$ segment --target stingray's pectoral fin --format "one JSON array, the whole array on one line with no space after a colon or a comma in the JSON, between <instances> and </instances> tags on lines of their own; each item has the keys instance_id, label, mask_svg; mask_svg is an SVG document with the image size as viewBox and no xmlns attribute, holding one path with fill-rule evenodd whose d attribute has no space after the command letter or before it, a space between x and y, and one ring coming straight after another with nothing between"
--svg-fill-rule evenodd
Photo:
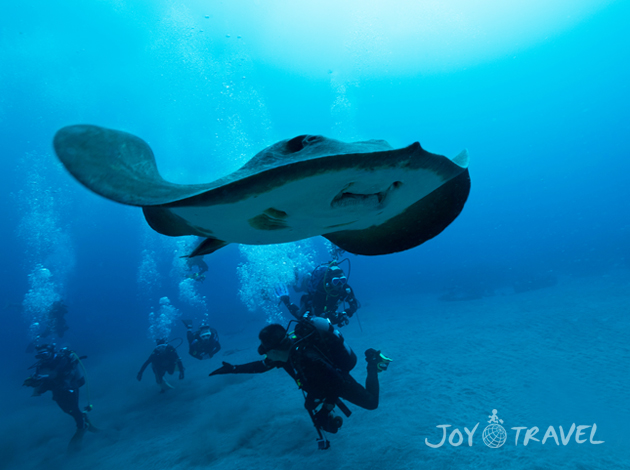
<instances>
[{"instance_id":1,"label":"stingray's pectoral fin","mask_svg":"<svg viewBox=\"0 0 630 470\"><path fill-rule=\"evenodd\" d=\"M58 157L67 170L81 183L94 192L111 200L124 204L139 206L144 206L164 204L186 198L203 192L204 185L180 185L165 181L158 172L153 152L147 143L134 135L124 132L91 125L75 125L62 128L56 134L53 141L53 146Z\"/></svg>"},{"instance_id":2,"label":"stingray's pectoral fin","mask_svg":"<svg viewBox=\"0 0 630 470\"><path fill-rule=\"evenodd\" d=\"M468 169L460 174L412 205L395 217L380 225L362 230L349 230L330 233L322 235L339 247L351 253L366 255L376 255L400 252L417 246L434 237L444 230L460 213L467 199L470 189L470 179Z\"/></svg>"},{"instance_id":3,"label":"stingray's pectoral fin","mask_svg":"<svg viewBox=\"0 0 630 470\"><path fill-rule=\"evenodd\" d=\"M191 235L208 237L209 233L198 230L187 221L181 217L175 214L167 208L162 206L148 206L142 208L146 220L152 229L161 234L173 237Z\"/></svg>"},{"instance_id":4,"label":"stingray's pectoral fin","mask_svg":"<svg viewBox=\"0 0 630 470\"><path fill-rule=\"evenodd\" d=\"M207 238L202 243L198 245L188 257L192 257L202 255L209 254L229 244L228 242L213 237L210 230L200 228L190 223L181 217L171 211L168 207L160 206L148 206L142 208L147 223L157 232L168 236L180 236L193 235Z\"/></svg>"},{"instance_id":5,"label":"stingray's pectoral fin","mask_svg":"<svg viewBox=\"0 0 630 470\"><path fill-rule=\"evenodd\" d=\"M189 258L203 255L210 254L227 245L229 243L212 237L206 239L197 246L188 256Z\"/></svg>"}]
</instances>

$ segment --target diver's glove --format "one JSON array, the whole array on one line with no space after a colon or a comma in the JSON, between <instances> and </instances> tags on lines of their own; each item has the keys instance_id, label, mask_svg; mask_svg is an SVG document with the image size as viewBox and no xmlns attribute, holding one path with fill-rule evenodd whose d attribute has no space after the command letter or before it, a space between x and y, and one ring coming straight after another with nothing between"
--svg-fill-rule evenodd
<instances>
[{"instance_id":1,"label":"diver's glove","mask_svg":"<svg viewBox=\"0 0 630 470\"><path fill-rule=\"evenodd\" d=\"M287 288L285 284L280 284L275 287L275 293L277 298L281 301L286 304L289 302L289 293Z\"/></svg>"},{"instance_id":2,"label":"diver's glove","mask_svg":"<svg viewBox=\"0 0 630 470\"><path fill-rule=\"evenodd\" d=\"M219 375L226 374L234 373L236 369L237 368L233 365L226 362L222 362L223 366L219 368L210 373L209 376Z\"/></svg>"},{"instance_id":3,"label":"diver's glove","mask_svg":"<svg viewBox=\"0 0 630 470\"><path fill-rule=\"evenodd\" d=\"M29 377L24 381L23 386L31 387L34 388L32 396L39 396L42 394L41 387L44 381L48 376L46 375L36 375Z\"/></svg>"},{"instance_id":4,"label":"diver's glove","mask_svg":"<svg viewBox=\"0 0 630 470\"><path fill-rule=\"evenodd\" d=\"M184 370L180 370L179 376L179 380L183 380L184 378Z\"/></svg>"},{"instance_id":5,"label":"diver's glove","mask_svg":"<svg viewBox=\"0 0 630 470\"><path fill-rule=\"evenodd\" d=\"M39 385L40 381L36 378L32 376L31 376L24 380L23 385L23 386L32 387L36 387Z\"/></svg>"},{"instance_id":6,"label":"diver's glove","mask_svg":"<svg viewBox=\"0 0 630 470\"><path fill-rule=\"evenodd\" d=\"M346 313L347 312L339 312L329 316L328 318L333 325L341 327L345 326L349 324L349 319Z\"/></svg>"},{"instance_id":7,"label":"diver's glove","mask_svg":"<svg viewBox=\"0 0 630 470\"><path fill-rule=\"evenodd\" d=\"M142 372L139 372L137 375L137 380L140 381L142 380L142 374L143 376Z\"/></svg>"}]
</instances>

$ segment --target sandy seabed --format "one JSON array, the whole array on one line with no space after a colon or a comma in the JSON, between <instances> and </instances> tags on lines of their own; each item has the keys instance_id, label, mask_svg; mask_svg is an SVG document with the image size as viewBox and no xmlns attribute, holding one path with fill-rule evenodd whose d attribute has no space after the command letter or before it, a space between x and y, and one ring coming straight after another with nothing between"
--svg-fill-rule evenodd
<instances>
[{"instance_id":1,"label":"sandy seabed","mask_svg":"<svg viewBox=\"0 0 630 470\"><path fill-rule=\"evenodd\" d=\"M168 379L177 388L160 395L149 368L140 384L134 377L149 353L134 346L120 347L113 356L89 359L88 368L94 410L90 418L102 432L86 435L82 452L68 457L64 450L74 430L72 419L61 412L49 397L31 398L24 387L5 387L2 431L0 469L227 469L486 469L630 469L630 271L622 270L595 277L561 278L556 286L512 295L496 295L475 300L443 302L436 296L410 294L391 298L361 295L360 328L357 319L341 331L361 358L352 375L361 382L366 378L362 352L371 346L380 349L394 360L388 371L380 374L381 400L378 410L367 411L350 404L352 412L337 435L330 435L331 449L317 451L315 431L303 407L302 393L281 369L264 374L208 377L208 372L219 366L221 360L240 364L260 359L256 353L258 324L237 336L222 336L223 350L210 361L194 361L180 349L187 368L185 380ZM481 434L495 408L508 437L500 448L485 446ZM577 444L574 433L565 446L560 437L560 425L566 433L572 424L588 426ZM517 442L515 427L540 429L524 447L525 430L521 431ZM464 440L460 446L450 445L448 436L457 428ZM446 442L437 449L424 443L440 444L443 432L439 425L449 425ZM559 445L552 437L541 443L551 425L558 436ZM471 431L478 422L470 447L465 427ZM603 444L589 443L593 424L598 425L593 440ZM460 441L456 431L451 441Z\"/></svg>"}]
</instances>

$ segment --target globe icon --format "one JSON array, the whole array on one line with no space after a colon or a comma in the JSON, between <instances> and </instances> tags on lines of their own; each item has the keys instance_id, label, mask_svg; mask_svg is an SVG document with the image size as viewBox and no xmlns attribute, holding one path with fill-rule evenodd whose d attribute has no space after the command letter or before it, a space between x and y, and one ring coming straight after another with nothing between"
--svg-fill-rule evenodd
<instances>
[{"instance_id":1,"label":"globe icon","mask_svg":"<svg viewBox=\"0 0 630 470\"><path fill-rule=\"evenodd\" d=\"M507 438L507 434L505 430L501 425L497 424L489 424L484 430L482 436L483 441L488 447L493 448L499 448L505 443Z\"/></svg>"}]
</instances>

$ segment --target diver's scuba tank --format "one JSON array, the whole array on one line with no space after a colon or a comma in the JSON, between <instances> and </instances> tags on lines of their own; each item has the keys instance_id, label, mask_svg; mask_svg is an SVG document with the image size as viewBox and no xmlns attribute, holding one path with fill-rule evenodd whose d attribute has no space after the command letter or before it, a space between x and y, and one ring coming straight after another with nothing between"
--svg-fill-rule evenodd
<instances>
[{"instance_id":1,"label":"diver's scuba tank","mask_svg":"<svg viewBox=\"0 0 630 470\"><path fill-rule=\"evenodd\" d=\"M330 362L337 368L345 372L350 372L355 366L357 362L357 357L342 335L332 324L327 318L311 316L301 320L295 327L295 334L301 338L306 338L316 334L315 342L322 345L322 351Z\"/></svg>"}]
</instances>

